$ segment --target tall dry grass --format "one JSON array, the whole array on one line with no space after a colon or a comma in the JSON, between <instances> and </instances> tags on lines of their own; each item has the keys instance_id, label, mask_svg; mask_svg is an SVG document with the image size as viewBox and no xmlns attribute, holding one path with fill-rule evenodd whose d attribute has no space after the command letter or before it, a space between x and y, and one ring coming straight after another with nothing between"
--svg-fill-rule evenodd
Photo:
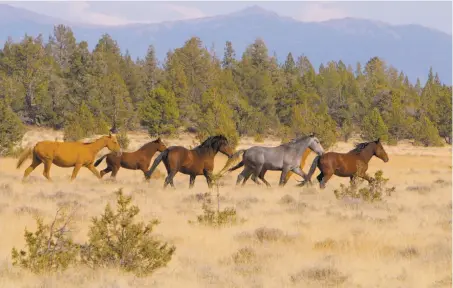
<instances>
[{"instance_id":1,"label":"tall dry grass","mask_svg":"<svg viewBox=\"0 0 453 288\"><path fill-rule=\"evenodd\" d=\"M42 175L42 166L37 168L25 184L20 181L27 162L20 171L15 169L15 158L0 158L0 287L332 287L451 287L452 180L451 173L451 147L435 148L416 148L407 143L393 147L385 147L390 157L388 164L373 158L370 163L370 175L380 169L390 179L389 185L396 187L396 192L382 202L374 203L336 199L332 191L342 183L347 184L349 179L333 177L323 192L317 186L298 188L294 175L285 188L278 188L279 173L269 171L265 177L274 186L269 189L257 186L250 180L244 188L237 189L234 185L239 170L224 177L220 193L220 208L235 207L238 216L247 220L238 224L219 228L187 223L202 213L203 194L209 191L204 177L197 177L194 190L188 190L189 176L178 174L175 178L176 190L162 190L163 178L144 183L142 172L121 169L117 176L117 182L99 181L86 169L82 168L76 180L70 184L68 180L73 170L52 166L50 173L55 183L48 183ZM156 234L178 248L167 267L160 269L150 277L140 278L119 271L106 269L94 270L81 266L74 267L62 273L39 276L12 266L10 254L13 246L20 248L24 246L23 229L35 230L33 215L39 214L46 220L51 220L60 202L75 201L81 206L76 216L75 241L85 242L91 217L101 215L107 202L114 204L115 198L114 191L122 187L126 194L133 196L133 202L141 209L140 218L144 221L157 217L162 223L156 227ZM42 139L54 139L58 134L46 130L28 132L22 144L33 143ZM151 139L139 133L130 133L130 150L134 150ZM183 135L178 139L165 139L166 145L196 145L188 135ZM255 145L279 145L278 140L255 144L252 138L242 140L238 149ZM330 150L349 151L353 143L339 143ZM216 158L216 171L221 170L227 158L219 154ZM314 158L310 154L305 171ZM104 169L104 163L97 168ZM157 167L163 173L163 167Z\"/></svg>"}]
</instances>

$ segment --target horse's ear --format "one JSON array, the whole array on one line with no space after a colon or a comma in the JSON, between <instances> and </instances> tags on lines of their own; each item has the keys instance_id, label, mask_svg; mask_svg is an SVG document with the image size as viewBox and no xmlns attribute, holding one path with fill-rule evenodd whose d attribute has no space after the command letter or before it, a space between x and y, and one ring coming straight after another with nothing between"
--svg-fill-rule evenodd
<instances>
[{"instance_id":1,"label":"horse's ear","mask_svg":"<svg viewBox=\"0 0 453 288\"><path fill-rule=\"evenodd\" d=\"M380 138L379 137L376 141L376 143L379 143L380 142Z\"/></svg>"},{"instance_id":2,"label":"horse's ear","mask_svg":"<svg viewBox=\"0 0 453 288\"><path fill-rule=\"evenodd\" d=\"M157 142L162 142L161 138L159 137L158 136Z\"/></svg>"},{"instance_id":3,"label":"horse's ear","mask_svg":"<svg viewBox=\"0 0 453 288\"><path fill-rule=\"evenodd\" d=\"M315 137L315 133L313 132L311 132L309 136L310 137Z\"/></svg>"}]
</instances>

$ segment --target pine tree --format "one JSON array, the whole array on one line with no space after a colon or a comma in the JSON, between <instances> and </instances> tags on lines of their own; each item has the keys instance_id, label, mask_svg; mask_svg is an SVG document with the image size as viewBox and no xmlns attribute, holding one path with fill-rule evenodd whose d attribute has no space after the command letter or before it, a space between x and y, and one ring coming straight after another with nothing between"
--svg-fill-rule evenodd
<instances>
[{"instance_id":1,"label":"pine tree","mask_svg":"<svg viewBox=\"0 0 453 288\"><path fill-rule=\"evenodd\" d=\"M146 95L144 100L140 107L140 112L141 124L147 128L150 135L172 134L178 126L179 112L175 96L173 93L166 90L162 87L157 87L156 89L152 90Z\"/></svg>"},{"instance_id":2,"label":"pine tree","mask_svg":"<svg viewBox=\"0 0 453 288\"><path fill-rule=\"evenodd\" d=\"M368 141L373 141L379 138L384 141L388 141L388 128L384 122L377 108L375 108L364 118L362 128L362 138Z\"/></svg>"},{"instance_id":3,"label":"pine tree","mask_svg":"<svg viewBox=\"0 0 453 288\"><path fill-rule=\"evenodd\" d=\"M12 110L4 99L0 99L0 155L4 155L11 151L14 147L16 145L21 141L23 136L25 132L25 129L19 118Z\"/></svg>"}]
</instances>

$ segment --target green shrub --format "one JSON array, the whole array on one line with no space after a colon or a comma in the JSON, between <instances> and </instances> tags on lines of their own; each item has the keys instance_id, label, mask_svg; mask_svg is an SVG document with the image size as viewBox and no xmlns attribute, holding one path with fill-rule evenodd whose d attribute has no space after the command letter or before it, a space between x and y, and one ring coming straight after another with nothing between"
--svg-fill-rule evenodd
<instances>
[{"instance_id":1,"label":"green shrub","mask_svg":"<svg viewBox=\"0 0 453 288\"><path fill-rule=\"evenodd\" d=\"M255 142L258 143L262 143L264 142L264 138L263 135L259 134L255 134L254 139Z\"/></svg>"},{"instance_id":2,"label":"green shrub","mask_svg":"<svg viewBox=\"0 0 453 288\"><path fill-rule=\"evenodd\" d=\"M65 269L71 264L76 263L78 252L78 245L74 244L71 235L70 226L72 222L75 210L68 212L67 208L63 207L58 210L52 223L50 224L44 224L42 218L36 217L37 230L33 233L25 229L25 234L26 250L22 250L18 251L15 247L12 250L12 258L14 266L18 266L30 270L35 273L43 273L56 271Z\"/></svg>"},{"instance_id":3,"label":"green shrub","mask_svg":"<svg viewBox=\"0 0 453 288\"><path fill-rule=\"evenodd\" d=\"M415 145L423 146L427 147L428 146L443 146L442 140L437 129L434 124L430 121L428 117L422 117L422 119L414 125L414 129L413 133L415 142Z\"/></svg>"},{"instance_id":4,"label":"green shrub","mask_svg":"<svg viewBox=\"0 0 453 288\"><path fill-rule=\"evenodd\" d=\"M136 206L131 206L131 198L123 195L122 189L116 192L117 198L117 212L113 211L108 203L103 214L100 218L96 217L92 219L92 225L88 232L89 242L81 247L81 256L82 262L93 268L108 267L116 267L129 272L132 272L139 276L143 276L151 274L154 270L165 266L170 261L175 250L175 246L170 246L166 243L163 244L151 235L154 227L159 223L158 220L152 220L146 225L142 222L134 223L134 217L139 214L139 208Z\"/></svg>"},{"instance_id":5,"label":"green shrub","mask_svg":"<svg viewBox=\"0 0 453 288\"><path fill-rule=\"evenodd\" d=\"M222 210L220 208L220 196L218 192L217 193L217 208L215 211L212 207L211 193L207 193L203 200L202 208L203 210L203 214L197 216L197 222L200 224L209 226L218 227L229 225L233 225L246 220L244 219L238 219L237 213L235 209L231 207L227 207ZM217 191L218 191L219 188L216 184ZM193 223L191 220L189 223Z\"/></svg>"},{"instance_id":6,"label":"green shrub","mask_svg":"<svg viewBox=\"0 0 453 288\"><path fill-rule=\"evenodd\" d=\"M368 187L359 188L360 185L364 180L356 178L355 182L350 184L350 187L340 183L340 189L335 189L334 193L337 199L342 199L346 197L357 199L361 199L365 201L370 202L381 201L384 193L388 196L391 196L391 193L395 191L395 187L387 188L386 185L389 179L383 177L383 173L382 170L378 170L375 174L372 183L368 183Z\"/></svg>"},{"instance_id":7,"label":"green shrub","mask_svg":"<svg viewBox=\"0 0 453 288\"><path fill-rule=\"evenodd\" d=\"M119 143L121 147L121 148L126 150L128 147L130 143L130 141L127 135L127 132L123 130L117 135L118 144Z\"/></svg>"},{"instance_id":8,"label":"green shrub","mask_svg":"<svg viewBox=\"0 0 453 288\"><path fill-rule=\"evenodd\" d=\"M18 116L16 115L10 107L5 101L0 99L0 155L5 155L9 154L14 150L14 146L18 144L22 139L25 132L25 128Z\"/></svg>"}]
</instances>

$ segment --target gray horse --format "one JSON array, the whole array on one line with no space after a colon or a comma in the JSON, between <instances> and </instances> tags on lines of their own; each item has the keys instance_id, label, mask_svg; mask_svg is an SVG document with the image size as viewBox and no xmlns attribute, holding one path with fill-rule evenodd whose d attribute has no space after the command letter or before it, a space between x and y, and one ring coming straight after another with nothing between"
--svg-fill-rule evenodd
<instances>
[{"instance_id":1,"label":"gray horse","mask_svg":"<svg viewBox=\"0 0 453 288\"><path fill-rule=\"evenodd\" d=\"M318 139L313 135L297 138L287 143L285 143L275 147L266 147L254 146L250 148L237 151L230 159L220 173L220 174L228 168L234 160L238 158L242 155L242 161L231 169L227 169L229 173L243 166L245 166L244 170L238 175L236 186L244 179L243 186L249 177L253 175L252 179L255 183L260 184L256 177L260 179L269 187L270 185L260 173L263 168L267 170L278 171L282 171L279 184L282 187L285 183L286 175L290 170L302 177L307 181L308 180L307 176L300 168L301 157L304 151L308 148L319 155L323 154L324 150Z\"/></svg>"}]
</instances>

